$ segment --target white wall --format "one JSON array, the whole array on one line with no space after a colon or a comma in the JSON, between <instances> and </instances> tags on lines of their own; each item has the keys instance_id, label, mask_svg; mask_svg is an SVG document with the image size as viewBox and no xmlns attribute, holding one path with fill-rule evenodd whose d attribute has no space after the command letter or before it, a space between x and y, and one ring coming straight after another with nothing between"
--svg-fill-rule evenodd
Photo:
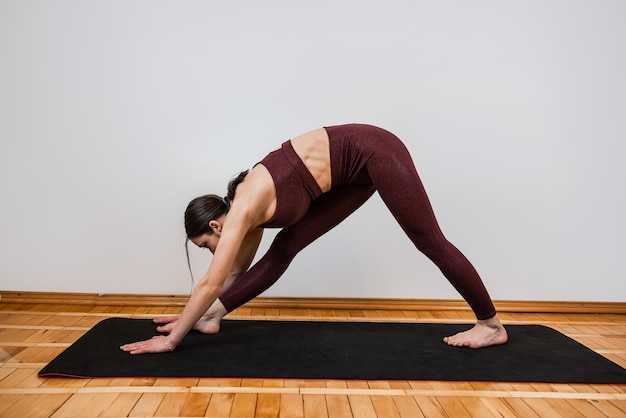
<instances>
[{"instance_id":1,"label":"white wall","mask_svg":"<svg viewBox=\"0 0 626 418\"><path fill-rule=\"evenodd\" d=\"M495 299L537 300L625 301L626 186L626 3L622 1L311 1L166 2L162 1L0 1L0 290L186 294L190 288L183 248L182 214L190 198L210 192L224 193L227 180L241 169L249 168L283 140L322 125L355 122L375 123L398 134L409 146L445 233L475 264ZM268 296L459 298L438 271L410 244L376 196L351 218L303 252ZM210 254L194 250L191 258L198 276L208 264ZM269 231L262 246L264 250L275 231Z\"/></svg>"}]
</instances>

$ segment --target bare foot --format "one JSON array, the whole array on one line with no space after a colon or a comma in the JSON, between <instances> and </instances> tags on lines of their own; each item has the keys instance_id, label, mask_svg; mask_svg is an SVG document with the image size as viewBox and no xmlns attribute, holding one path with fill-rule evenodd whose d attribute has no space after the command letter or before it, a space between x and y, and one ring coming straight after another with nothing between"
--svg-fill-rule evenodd
<instances>
[{"instance_id":1,"label":"bare foot","mask_svg":"<svg viewBox=\"0 0 626 418\"><path fill-rule=\"evenodd\" d=\"M446 343L451 346L461 347L478 348L494 345L505 344L508 340L508 335L497 315L487 320L478 320L474 327L466 331L458 333L452 336L446 337L442 340Z\"/></svg>"},{"instance_id":2,"label":"bare foot","mask_svg":"<svg viewBox=\"0 0 626 418\"><path fill-rule=\"evenodd\" d=\"M205 334L214 334L219 332L222 318L227 314L227 311L218 299L200 319L194 324L193 329ZM155 318L154 322L158 324L165 324L157 327L157 331L160 332L168 333L173 329L175 324L181 315L175 315L173 316Z\"/></svg>"}]
</instances>

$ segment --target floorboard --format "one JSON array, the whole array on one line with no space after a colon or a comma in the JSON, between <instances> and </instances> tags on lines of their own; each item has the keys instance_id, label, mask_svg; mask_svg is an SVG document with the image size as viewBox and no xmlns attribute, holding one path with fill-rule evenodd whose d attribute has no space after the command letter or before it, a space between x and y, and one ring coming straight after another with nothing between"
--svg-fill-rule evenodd
<instances>
[{"instance_id":1,"label":"floorboard","mask_svg":"<svg viewBox=\"0 0 626 418\"><path fill-rule=\"evenodd\" d=\"M218 417L451 417L626 417L626 385L540 384L493 382L353 381L343 380L178 378L40 379L36 373L48 362L102 319L113 317L149 318L178 313L180 308L110 305L69 305L38 303L1 303L0 308L0 417L115 417L124 416L177 417L205 416ZM501 316L505 324L538 324L551 326L626 368L626 314L544 313L524 313L506 312ZM443 311L361 309L279 308L243 307L231 314L232 319L260 319L401 322L471 322L471 311Z\"/></svg>"}]
</instances>

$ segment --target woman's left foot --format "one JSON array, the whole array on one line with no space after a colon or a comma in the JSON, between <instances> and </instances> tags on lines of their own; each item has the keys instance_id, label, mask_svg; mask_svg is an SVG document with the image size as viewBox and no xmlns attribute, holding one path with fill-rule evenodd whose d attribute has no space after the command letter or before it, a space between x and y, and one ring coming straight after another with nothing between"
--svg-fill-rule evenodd
<instances>
[{"instance_id":1,"label":"woman's left foot","mask_svg":"<svg viewBox=\"0 0 626 418\"><path fill-rule=\"evenodd\" d=\"M497 315L487 320L478 320L474 327L466 331L458 333L452 336L445 337L443 341L449 345L459 347L480 348L495 345L505 344L508 340L508 335Z\"/></svg>"}]
</instances>

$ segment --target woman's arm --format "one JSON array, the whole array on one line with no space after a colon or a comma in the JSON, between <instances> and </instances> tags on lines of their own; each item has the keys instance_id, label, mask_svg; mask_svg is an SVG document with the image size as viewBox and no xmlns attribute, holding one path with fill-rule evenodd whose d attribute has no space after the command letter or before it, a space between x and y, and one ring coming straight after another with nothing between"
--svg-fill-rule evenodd
<instances>
[{"instance_id":1,"label":"woman's arm","mask_svg":"<svg viewBox=\"0 0 626 418\"><path fill-rule=\"evenodd\" d=\"M237 279L247 272L255 256L261 241L263 234L263 228L255 228L247 234L236 257L232 268L224 283L223 288L225 290L231 286L236 286ZM180 319L180 314L155 318L154 322L161 325L157 327L157 331L167 333L171 332L175 324ZM213 304L202 316L211 316L211 311L215 309L219 310L223 309L223 305L217 300ZM194 329L204 332L202 325L198 328L199 323L202 318L194 325Z\"/></svg>"},{"instance_id":2,"label":"woman's arm","mask_svg":"<svg viewBox=\"0 0 626 418\"><path fill-rule=\"evenodd\" d=\"M153 353L173 351L198 320L202 316L221 294L226 280L232 272L236 271L235 266L235 261L246 263L254 257L254 252L249 250L240 254L240 249L245 246L254 247L254 239L246 243L254 217L248 210L238 208L234 203L223 225L221 235L212 260L208 270L198 283L178 320L174 325L169 336L156 336L149 340L124 345L120 348L133 354ZM260 240L260 235L257 231L256 235L257 247Z\"/></svg>"},{"instance_id":3,"label":"woman's arm","mask_svg":"<svg viewBox=\"0 0 626 418\"><path fill-rule=\"evenodd\" d=\"M238 255L248 233L248 224L236 213L229 213L223 225L220 239L207 272L198 283L186 305L179 319L172 330L168 338L172 349L179 344L196 322L209 308L222 292L226 280L233 270ZM231 211L235 210L234 206Z\"/></svg>"},{"instance_id":4,"label":"woman's arm","mask_svg":"<svg viewBox=\"0 0 626 418\"><path fill-rule=\"evenodd\" d=\"M232 268L223 285L224 290L229 287L248 270L255 256L261 241L263 234L263 228L255 228L248 233L244 239L235 259Z\"/></svg>"},{"instance_id":5,"label":"woman's arm","mask_svg":"<svg viewBox=\"0 0 626 418\"><path fill-rule=\"evenodd\" d=\"M257 228L273 215L275 207L275 193L274 184L270 174L262 165L258 165L249 172L244 181L237 188L236 196L222 226L221 234L212 260L208 270L198 283L178 320L174 325L169 336L156 336L149 340L124 345L119 348L132 354L153 353L172 351L178 345L193 326L216 300L222 292L227 278L232 271L241 249L248 234ZM252 260L253 255L251 251L246 256L242 256L242 261ZM260 241L260 235L256 240Z\"/></svg>"}]
</instances>

